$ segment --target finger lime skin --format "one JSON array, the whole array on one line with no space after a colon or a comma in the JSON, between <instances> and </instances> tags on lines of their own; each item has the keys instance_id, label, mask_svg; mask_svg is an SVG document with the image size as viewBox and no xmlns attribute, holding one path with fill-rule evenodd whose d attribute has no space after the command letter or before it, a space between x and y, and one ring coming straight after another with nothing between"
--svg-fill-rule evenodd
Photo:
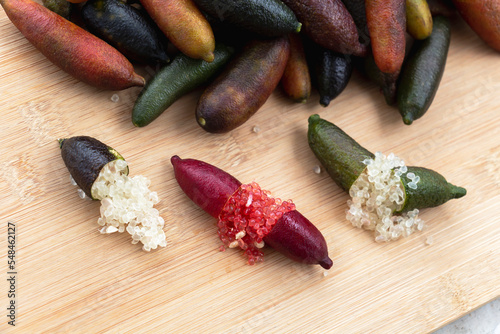
<instances>
[{"instance_id":1,"label":"finger lime skin","mask_svg":"<svg viewBox=\"0 0 500 334\"><path fill-rule=\"evenodd\" d=\"M326 48L339 53L348 54L352 54L358 56L364 56L367 51L367 46L360 43L357 27L351 15L341 0L331 0L327 1L321 0L284 0L283 2L291 8L297 16L299 20L303 25L303 29L306 35L314 42Z\"/></svg>"},{"instance_id":2,"label":"finger lime skin","mask_svg":"<svg viewBox=\"0 0 500 334\"><path fill-rule=\"evenodd\" d=\"M305 103L311 94L311 81L309 68L307 61L303 43L300 34L289 34L290 48L290 55L281 80L281 85L285 93L293 100L297 102Z\"/></svg>"},{"instance_id":3,"label":"finger lime skin","mask_svg":"<svg viewBox=\"0 0 500 334\"><path fill-rule=\"evenodd\" d=\"M436 16L440 16L451 17L455 15L456 13L456 9L451 0L427 0L428 5L431 13L433 17Z\"/></svg>"},{"instance_id":4,"label":"finger lime skin","mask_svg":"<svg viewBox=\"0 0 500 334\"><path fill-rule=\"evenodd\" d=\"M354 22L358 28L359 39L362 44L370 44L370 33L366 24L366 13L365 0L342 0L345 6L351 15Z\"/></svg>"},{"instance_id":5,"label":"finger lime skin","mask_svg":"<svg viewBox=\"0 0 500 334\"><path fill-rule=\"evenodd\" d=\"M175 177L180 187L189 198L201 208L212 216L218 218L227 201L240 187L241 182L226 172L214 166L202 161L194 159L182 159L176 155L170 159L174 169ZM332 268L332 261L328 256L327 244L322 234L311 222L295 209L284 214L273 227L270 233L266 235L264 239L265 243L291 259L301 263L310 264L318 264L326 269Z\"/></svg>"},{"instance_id":6,"label":"finger lime skin","mask_svg":"<svg viewBox=\"0 0 500 334\"><path fill-rule=\"evenodd\" d=\"M446 181L446 179L440 174L430 169L422 167L408 166L408 173L413 173L419 176L420 180L416 190L408 186L409 181L405 176L401 177L401 182L403 183L406 196L402 209L398 212L403 212L412 210L416 208L420 209L423 208L435 207L445 203L447 200L460 198L466 195L466 188L458 187Z\"/></svg>"},{"instance_id":7,"label":"finger lime skin","mask_svg":"<svg viewBox=\"0 0 500 334\"><path fill-rule=\"evenodd\" d=\"M373 154L364 148L334 124L322 119L317 115L311 115L309 119L308 137L309 145L313 152L332 178L347 193L353 184L366 167L364 160L374 158ZM401 176L401 180L405 194L405 200L400 211L401 212L438 206L452 199L463 197L466 193L466 189L452 185L440 174L432 170L421 167L408 166L408 173L412 172L420 178L416 189L411 188L405 175Z\"/></svg>"},{"instance_id":8,"label":"finger lime skin","mask_svg":"<svg viewBox=\"0 0 500 334\"><path fill-rule=\"evenodd\" d=\"M192 0L140 0L141 4L163 32L170 42L179 50L191 58L202 59L209 62L213 61L214 57L215 40L213 32L209 23Z\"/></svg>"},{"instance_id":9,"label":"finger lime skin","mask_svg":"<svg viewBox=\"0 0 500 334\"><path fill-rule=\"evenodd\" d=\"M406 0L406 12L407 30L410 35L414 38L420 40L424 39L430 36L432 32L432 28L433 24L432 16L428 5L427 0Z\"/></svg>"},{"instance_id":10,"label":"finger lime skin","mask_svg":"<svg viewBox=\"0 0 500 334\"><path fill-rule=\"evenodd\" d=\"M453 0L453 3L461 16L478 36L486 42L489 46L498 51L500 51L500 2L496 0Z\"/></svg>"},{"instance_id":11,"label":"finger lime skin","mask_svg":"<svg viewBox=\"0 0 500 334\"><path fill-rule=\"evenodd\" d=\"M427 39L419 41L415 41L407 61L406 61L402 70L400 82L398 87L397 98L398 108L405 124L410 125L413 121L422 117L428 110L436 94L444 72L450 43L451 33L451 29L449 19L441 16L434 17L432 34Z\"/></svg>"},{"instance_id":12,"label":"finger lime skin","mask_svg":"<svg viewBox=\"0 0 500 334\"><path fill-rule=\"evenodd\" d=\"M295 261L306 264L318 264L325 269L330 269L333 263L328 254L326 241L320 231L305 217L298 210L294 210L284 214L270 232L264 239L265 243L274 249Z\"/></svg>"},{"instance_id":13,"label":"finger lime skin","mask_svg":"<svg viewBox=\"0 0 500 334\"><path fill-rule=\"evenodd\" d=\"M234 194L241 185L241 182L229 174L217 167L200 160L192 159L182 159L177 156L172 156L171 161L174 168L175 177L180 187L193 202L206 212L217 219L229 197Z\"/></svg>"},{"instance_id":14,"label":"finger lime skin","mask_svg":"<svg viewBox=\"0 0 500 334\"><path fill-rule=\"evenodd\" d=\"M351 15L358 29L359 39L361 43L366 45L370 44L369 30L368 30L366 18L366 13L365 0L342 0L343 3L348 11Z\"/></svg>"},{"instance_id":15,"label":"finger lime skin","mask_svg":"<svg viewBox=\"0 0 500 334\"><path fill-rule=\"evenodd\" d=\"M387 105L392 105L396 104L397 98L397 85L400 72L392 73L385 73L381 71L376 64L373 55L369 55L363 59L363 70L367 77L378 86L379 86L384 96Z\"/></svg>"},{"instance_id":16,"label":"finger lime skin","mask_svg":"<svg viewBox=\"0 0 500 334\"><path fill-rule=\"evenodd\" d=\"M25 37L48 59L63 70L79 80L98 88L109 90L120 90L134 86L144 86L144 78L134 72L132 64L118 51L107 43L41 5L31 0L1 0L1 4L9 18Z\"/></svg>"},{"instance_id":17,"label":"finger lime skin","mask_svg":"<svg viewBox=\"0 0 500 334\"><path fill-rule=\"evenodd\" d=\"M366 0L366 7L367 23L370 34L372 50L376 64L382 72L394 74L399 72L403 63L405 55L406 35L406 21L405 0Z\"/></svg>"},{"instance_id":18,"label":"finger lime skin","mask_svg":"<svg viewBox=\"0 0 500 334\"><path fill-rule=\"evenodd\" d=\"M213 0L194 0L200 9L223 22L226 22L263 36L274 37L282 36L291 33L296 33L300 31L301 25L293 11L281 1L277 0Z\"/></svg>"},{"instance_id":19,"label":"finger lime skin","mask_svg":"<svg viewBox=\"0 0 500 334\"><path fill-rule=\"evenodd\" d=\"M361 146L342 130L332 123L325 120L321 119L319 115L312 115L309 117L308 138L309 145L313 152L324 167L330 176L344 191L348 192L352 185L365 169L366 165L362 162L366 159L374 158L373 154Z\"/></svg>"},{"instance_id":20,"label":"finger lime skin","mask_svg":"<svg viewBox=\"0 0 500 334\"><path fill-rule=\"evenodd\" d=\"M353 71L352 56L338 53L328 49L326 49L318 45L315 45L309 48L311 66L314 72L313 81L320 96L320 105L326 107L337 97L343 92L350 80Z\"/></svg>"},{"instance_id":21,"label":"finger lime skin","mask_svg":"<svg viewBox=\"0 0 500 334\"><path fill-rule=\"evenodd\" d=\"M165 63L170 60L166 52L166 41L163 35L150 19L137 9L119 0L89 0L83 6L81 10L81 14L87 29L116 48L128 58L134 61L147 64L156 62Z\"/></svg>"},{"instance_id":22,"label":"finger lime skin","mask_svg":"<svg viewBox=\"0 0 500 334\"><path fill-rule=\"evenodd\" d=\"M276 38L253 40L244 47L239 54L235 56L220 75L205 89L198 102L196 109L196 119L199 125L206 131L212 133L226 133L240 126L244 123L262 107L279 83L287 63L290 51L289 39L285 36Z\"/></svg>"},{"instance_id":23,"label":"finger lime skin","mask_svg":"<svg viewBox=\"0 0 500 334\"><path fill-rule=\"evenodd\" d=\"M71 3L65 0L42 0L42 4L47 8L65 18L69 20L72 12L72 7Z\"/></svg>"},{"instance_id":24,"label":"finger lime skin","mask_svg":"<svg viewBox=\"0 0 500 334\"><path fill-rule=\"evenodd\" d=\"M228 62L234 52L233 48L217 43L214 53L214 59L211 63L198 59L194 59L183 54L178 54L170 63L166 65L148 82L139 95L134 105L132 113L132 123L138 127L143 127L149 124L162 114L165 110L181 97L208 81L217 74L222 67Z\"/></svg>"},{"instance_id":25,"label":"finger lime skin","mask_svg":"<svg viewBox=\"0 0 500 334\"><path fill-rule=\"evenodd\" d=\"M77 184L85 193L89 198L93 198L91 194L91 189L101 170L105 165L112 161L119 159L124 160L122 156L117 151L94 138L86 136L76 136L69 138L59 140L62 158L69 172Z\"/></svg>"}]
</instances>

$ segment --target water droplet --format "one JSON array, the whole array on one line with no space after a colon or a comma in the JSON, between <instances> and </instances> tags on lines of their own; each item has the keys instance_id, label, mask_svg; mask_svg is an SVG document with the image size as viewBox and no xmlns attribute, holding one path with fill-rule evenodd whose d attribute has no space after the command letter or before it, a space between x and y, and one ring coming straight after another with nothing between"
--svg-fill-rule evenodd
<instances>
[{"instance_id":1,"label":"water droplet","mask_svg":"<svg viewBox=\"0 0 500 334\"><path fill-rule=\"evenodd\" d=\"M78 196L82 199L84 199L86 196L85 192L81 189L78 189Z\"/></svg>"}]
</instances>

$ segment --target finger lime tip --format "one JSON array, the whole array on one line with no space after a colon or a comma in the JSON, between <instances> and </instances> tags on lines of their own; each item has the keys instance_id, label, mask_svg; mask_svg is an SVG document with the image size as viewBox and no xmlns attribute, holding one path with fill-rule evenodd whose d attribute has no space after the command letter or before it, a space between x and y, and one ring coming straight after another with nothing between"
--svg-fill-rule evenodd
<instances>
[{"instance_id":1,"label":"finger lime tip","mask_svg":"<svg viewBox=\"0 0 500 334\"><path fill-rule=\"evenodd\" d=\"M132 75L131 81L131 85L134 86L142 87L145 86L145 82L146 84L144 77L141 76L134 72Z\"/></svg>"},{"instance_id":2,"label":"finger lime tip","mask_svg":"<svg viewBox=\"0 0 500 334\"><path fill-rule=\"evenodd\" d=\"M411 125L413 122L413 117L412 117L409 115L405 115L403 118L403 120L404 124L409 125Z\"/></svg>"},{"instance_id":3,"label":"finger lime tip","mask_svg":"<svg viewBox=\"0 0 500 334\"><path fill-rule=\"evenodd\" d=\"M325 269L327 269L327 270L331 268L333 264L333 261L328 257L318 262L319 265Z\"/></svg>"},{"instance_id":4,"label":"finger lime tip","mask_svg":"<svg viewBox=\"0 0 500 334\"><path fill-rule=\"evenodd\" d=\"M171 161L172 165L176 166L174 165L182 159L177 155L175 155L171 157Z\"/></svg>"},{"instance_id":5,"label":"finger lime tip","mask_svg":"<svg viewBox=\"0 0 500 334\"><path fill-rule=\"evenodd\" d=\"M461 187L453 186L452 192L453 198L457 199L462 197L466 195L467 191L465 188Z\"/></svg>"},{"instance_id":6,"label":"finger lime tip","mask_svg":"<svg viewBox=\"0 0 500 334\"><path fill-rule=\"evenodd\" d=\"M325 97L324 97L320 99L320 105L323 107L327 107L330 103L331 100L329 98Z\"/></svg>"},{"instance_id":7,"label":"finger lime tip","mask_svg":"<svg viewBox=\"0 0 500 334\"><path fill-rule=\"evenodd\" d=\"M206 62L213 62L215 58L215 56L213 52L210 52L206 54L203 58Z\"/></svg>"},{"instance_id":8,"label":"finger lime tip","mask_svg":"<svg viewBox=\"0 0 500 334\"><path fill-rule=\"evenodd\" d=\"M203 127L206 125L206 121L205 118L201 117L199 117L198 120L199 125Z\"/></svg>"}]
</instances>

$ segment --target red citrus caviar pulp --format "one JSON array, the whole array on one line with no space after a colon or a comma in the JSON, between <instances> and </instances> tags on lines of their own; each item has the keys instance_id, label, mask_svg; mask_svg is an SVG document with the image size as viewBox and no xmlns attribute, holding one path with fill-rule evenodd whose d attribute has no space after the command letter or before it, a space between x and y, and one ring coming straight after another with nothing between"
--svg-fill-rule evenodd
<instances>
[{"instance_id":1,"label":"red citrus caviar pulp","mask_svg":"<svg viewBox=\"0 0 500 334\"><path fill-rule=\"evenodd\" d=\"M220 250L225 250L225 247L234 248L239 246L248 258L248 263L253 264L263 260L263 252L259 249L264 246L264 238L271 230L280 218L287 212L295 210L295 205L291 200L286 201L270 196L270 192L266 190L262 190L257 183L253 182L249 184L242 184L238 189L227 201L219 216L218 227L218 235L224 245Z\"/></svg>"}]
</instances>

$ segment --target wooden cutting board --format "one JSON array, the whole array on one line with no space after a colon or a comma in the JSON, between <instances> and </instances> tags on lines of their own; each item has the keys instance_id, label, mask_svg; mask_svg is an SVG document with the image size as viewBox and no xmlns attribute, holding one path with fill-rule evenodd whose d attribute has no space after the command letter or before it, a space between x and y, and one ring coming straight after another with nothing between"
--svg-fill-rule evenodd
<instances>
[{"instance_id":1,"label":"wooden cutting board","mask_svg":"<svg viewBox=\"0 0 500 334\"><path fill-rule=\"evenodd\" d=\"M500 116L500 55L489 48L458 18L454 18L452 43L445 74L434 102L427 114L410 126L404 125L396 109L387 106L377 88L356 73L344 93L327 108L320 107L316 92L306 104L292 104L278 88L260 111L243 126L222 136L206 133L195 123L194 110L201 89L182 98L150 126L136 129L130 122L131 109L140 89L113 92L97 90L71 78L49 62L29 44L0 11L0 86L1 90L0 155L0 244L3 275L7 277L7 221L16 223L16 328L7 325L8 282L1 283L0 332L109 333L249 333L260 332L283 333L429 333L500 295ZM393 243L375 244L372 233L354 228L345 219L347 197L326 174L313 172L318 162L307 145L307 116L316 113L335 123L371 151L393 152L408 163L438 170L452 183L468 188L468 196L420 213L428 225L424 231ZM195 206L181 191L175 181L169 159L174 155L206 161L228 171L243 182L257 181L277 197L294 200L299 210L324 233L334 265L331 270L296 263L267 248L264 262L250 267L236 249L220 252L214 219ZM63 164L56 138L77 135L90 135L117 149L129 162L132 175L143 175L152 180L151 189L157 192L161 200L157 207L166 221L167 248L146 253L125 234L101 235L98 230L99 203L80 199ZM146 77L152 69L140 68Z\"/></svg>"}]
</instances>

